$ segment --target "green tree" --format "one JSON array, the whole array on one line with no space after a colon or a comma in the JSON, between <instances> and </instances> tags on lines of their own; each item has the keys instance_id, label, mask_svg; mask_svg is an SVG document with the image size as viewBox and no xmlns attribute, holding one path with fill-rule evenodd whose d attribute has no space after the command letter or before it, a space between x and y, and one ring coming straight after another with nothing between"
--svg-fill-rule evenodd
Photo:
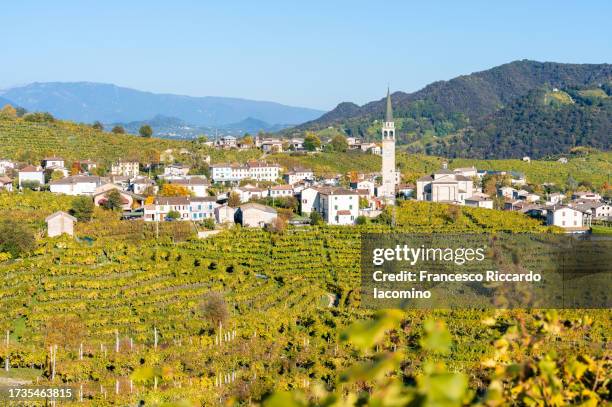
<instances>
[{"instance_id":1,"label":"green tree","mask_svg":"<svg viewBox=\"0 0 612 407\"><path fill-rule=\"evenodd\" d=\"M342 135L338 134L339 135L334 136L331 141L330 143L333 148L334 151L339 152L345 152L348 148L348 143L346 137Z\"/></svg>"},{"instance_id":2,"label":"green tree","mask_svg":"<svg viewBox=\"0 0 612 407\"><path fill-rule=\"evenodd\" d=\"M36 244L35 237L33 231L23 224L12 219L8 219L0 221L0 252L6 252L10 253L12 257L18 257L34 249Z\"/></svg>"},{"instance_id":3,"label":"green tree","mask_svg":"<svg viewBox=\"0 0 612 407\"><path fill-rule=\"evenodd\" d=\"M95 121L92 126L93 129L103 131L104 129L104 128L103 124L99 121Z\"/></svg>"},{"instance_id":4,"label":"green tree","mask_svg":"<svg viewBox=\"0 0 612 407\"><path fill-rule=\"evenodd\" d=\"M102 205L105 209L112 210L118 210L122 209L122 198L120 193L117 189L113 189L106 194L106 199Z\"/></svg>"},{"instance_id":5,"label":"green tree","mask_svg":"<svg viewBox=\"0 0 612 407\"><path fill-rule=\"evenodd\" d=\"M356 218L356 224L359 225L364 225L368 223L368 218L362 215L361 215Z\"/></svg>"},{"instance_id":6,"label":"green tree","mask_svg":"<svg viewBox=\"0 0 612 407\"><path fill-rule=\"evenodd\" d=\"M321 142L319 138L313 133L309 133L305 136L304 143L304 148L308 151L314 151L319 148L320 148L321 144Z\"/></svg>"},{"instance_id":7,"label":"green tree","mask_svg":"<svg viewBox=\"0 0 612 407\"><path fill-rule=\"evenodd\" d=\"M180 214L178 211L172 210L170 211L169 211L166 217L170 220L176 220L180 218Z\"/></svg>"},{"instance_id":8,"label":"green tree","mask_svg":"<svg viewBox=\"0 0 612 407\"><path fill-rule=\"evenodd\" d=\"M80 221L90 221L92 217L94 209L94 205L92 199L88 197L84 196L79 196L73 200L72 207L70 212L74 216Z\"/></svg>"},{"instance_id":9,"label":"green tree","mask_svg":"<svg viewBox=\"0 0 612 407\"><path fill-rule=\"evenodd\" d=\"M313 210L310 214L310 221L311 225L319 225L323 224L323 219L319 212Z\"/></svg>"},{"instance_id":10,"label":"green tree","mask_svg":"<svg viewBox=\"0 0 612 407\"><path fill-rule=\"evenodd\" d=\"M140 127L139 132L140 136L145 138L149 138L152 136L153 132L153 130L150 125L146 124Z\"/></svg>"},{"instance_id":11,"label":"green tree","mask_svg":"<svg viewBox=\"0 0 612 407\"><path fill-rule=\"evenodd\" d=\"M116 125L112 128L111 132L115 134L125 134L125 129L120 125Z\"/></svg>"}]
</instances>

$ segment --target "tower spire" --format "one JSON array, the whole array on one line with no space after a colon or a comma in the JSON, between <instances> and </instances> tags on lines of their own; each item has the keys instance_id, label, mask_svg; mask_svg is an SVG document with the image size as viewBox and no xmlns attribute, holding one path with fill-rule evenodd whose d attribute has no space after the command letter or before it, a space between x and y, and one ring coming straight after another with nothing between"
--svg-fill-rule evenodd
<instances>
[{"instance_id":1,"label":"tower spire","mask_svg":"<svg viewBox=\"0 0 612 407\"><path fill-rule=\"evenodd\" d=\"M389 87L388 88L386 102L386 122L393 122L393 115L391 97Z\"/></svg>"}]
</instances>

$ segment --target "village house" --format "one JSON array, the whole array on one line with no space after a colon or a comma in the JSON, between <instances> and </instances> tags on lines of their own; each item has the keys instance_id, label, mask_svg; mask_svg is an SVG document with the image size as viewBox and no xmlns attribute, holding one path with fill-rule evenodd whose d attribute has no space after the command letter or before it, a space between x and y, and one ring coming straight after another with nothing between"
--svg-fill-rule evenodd
<instances>
[{"instance_id":1,"label":"village house","mask_svg":"<svg viewBox=\"0 0 612 407\"><path fill-rule=\"evenodd\" d=\"M216 197L157 197L152 204L144 205L144 221L164 221L169 220L168 216L170 212L177 212L179 217L175 220L188 221L200 221L214 218L214 211L219 205L216 201Z\"/></svg>"},{"instance_id":2,"label":"village house","mask_svg":"<svg viewBox=\"0 0 612 407\"><path fill-rule=\"evenodd\" d=\"M13 180L10 178L6 176L0 176L0 190L11 192L13 191Z\"/></svg>"},{"instance_id":3,"label":"village house","mask_svg":"<svg viewBox=\"0 0 612 407\"><path fill-rule=\"evenodd\" d=\"M299 151L304 150L304 139L302 138L293 138L288 141L288 148L291 150L295 151Z\"/></svg>"},{"instance_id":4,"label":"village house","mask_svg":"<svg viewBox=\"0 0 612 407\"><path fill-rule=\"evenodd\" d=\"M235 209L227 205L223 205L221 206L217 206L214 210L214 214L216 223L221 224L233 224L235 221Z\"/></svg>"},{"instance_id":5,"label":"village house","mask_svg":"<svg viewBox=\"0 0 612 407\"><path fill-rule=\"evenodd\" d=\"M135 161L117 161L111 165L111 174L113 175L124 176L130 178L130 179L138 177L139 173L139 162Z\"/></svg>"},{"instance_id":6,"label":"village house","mask_svg":"<svg viewBox=\"0 0 612 407\"><path fill-rule=\"evenodd\" d=\"M208 180L203 177L195 177L171 179L167 181L174 185L180 185L184 187L190 191L195 197L208 197L208 189L210 185Z\"/></svg>"},{"instance_id":7,"label":"village house","mask_svg":"<svg viewBox=\"0 0 612 407\"><path fill-rule=\"evenodd\" d=\"M157 194L159 189L156 183L151 179L147 177L137 177L131 181L128 190L136 194L141 195L145 195L145 192L149 189L152 195Z\"/></svg>"},{"instance_id":8,"label":"village house","mask_svg":"<svg viewBox=\"0 0 612 407\"><path fill-rule=\"evenodd\" d=\"M223 149L227 149L236 148L237 146L237 141L236 137L229 135L218 138L215 143L216 146Z\"/></svg>"},{"instance_id":9,"label":"village house","mask_svg":"<svg viewBox=\"0 0 612 407\"><path fill-rule=\"evenodd\" d=\"M0 175L5 175L10 171L14 169L15 169L15 163L10 160L4 159L0 159Z\"/></svg>"},{"instance_id":10,"label":"village house","mask_svg":"<svg viewBox=\"0 0 612 407\"><path fill-rule=\"evenodd\" d=\"M359 192L340 188L318 187L309 187L301 191L300 196L300 208L302 215L308 215L314 211L318 212L326 223L334 225L341 225L354 224L359 214ZM364 195L367 192L363 191Z\"/></svg>"},{"instance_id":11,"label":"village house","mask_svg":"<svg viewBox=\"0 0 612 407\"><path fill-rule=\"evenodd\" d=\"M77 219L71 215L67 213L62 211L58 211L50 215L45 218L45 222L47 223L47 235L50 237L61 236L59 235L66 234L72 236L74 235L74 223L77 222Z\"/></svg>"},{"instance_id":12,"label":"village house","mask_svg":"<svg viewBox=\"0 0 612 407\"><path fill-rule=\"evenodd\" d=\"M466 198L471 197L474 193L474 188L472 178L450 170L444 164L443 168L431 175L422 177L417 180L417 188L416 199L421 201L442 202L449 203L464 204Z\"/></svg>"},{"instance_id":13,"label":"village house","mask_svg":"<svg viewBox=\"0 0 612 407\"><path fill-rule=\"evenodd\" d=\"M237 223L239 223L245 227L263 227L266 225L272 224L277 218L277 212L274 208L264 205L256 203L248 203L240 206L236 211L235 218Z\"/></svg>"},{"instance_id":14,"label":"village house","mask_svg":"<svg viewBox=\"0 0 612 407\"><path fill-rule=\"evenodd\" d=\"M283 152L283 141L278 139L266 139L261 142L261 148L264 152L269 153L278 153Z\"/></svg>"},{"instance_id":15,"label":"village house","mask_svg":"<svg viewBox=\"0 0 612 407\"><path fill-rule=\"evenodd\" d=\"M56 168L65 168L65 162L63 158L57 157L45 157L41 162L43 169Z\"/></svg>"},{"instance_id":16,"label":"village house","mask_svg":"<svg viewBox=\"0 0 612 407\"><path fill-rule=\"evenodd\" d=\"M93 170L97 168L97 163L91 160L86 159L88 160L81 160L77 161L78 167L79 167L81 172L89 173L90 174Z\"/></svg>"},{"instance_id":17,"label":"village house","mask_svg":"<svg viewBox=\"0 0 612 407\"><path fill-rule=\"evenodd\" d=\"M601 220L612 220L612 205L607 203L588 200L577 202L571 202L567 206L588 214L594 219Z\"/></svg>"},{"instance_id":18,"label":"village house","mask_svg":"<svg viewBox=\"0 0 612 407\"><path fill-rule=\"evenodd\" d=\"M538 202L541 198L541 196L537 194L524 190L519 190L517 193L517 197L527 202L532 203Z\"/></svg>"},{"instance_id":19,"label":"village house","mask_svg":"<svg viewBox=\"0 0 612 407\"><path fill-rule=\"evenodd\" d=\"M75 176L71 176L56 180L50 181L49 184L50 191L54 193L69 195L93 195L98 187L106 183L106 180L98 176L92 176L79 175Z\"/></svg>"},{"instance_id":20,"label":"village house","mask_svg":"<svg viewBox=\"0 0 612 407\"><path fill-rule=\"evenodd\" d=\"M315 187L306 187L301 191L299 196L300 200L300 213L303 215L309 215L315 208L315 204L318 198L319 190Z\"/></svg>"},{"instance_id":21,"label":"village house","mask_svg":"<svg viewBox=\"0 0 612 407\"><path fill-rule=\"evenodd\" d=\"M600 194L594 192L588 191L577 191L572 194L572 200L583 200L600 201L602 198Z\"/></svg>"},{"instance_id":22,"label":"village house","mask_svg":"<svg viewBox=\"0 0 612 407\"><path fill-rule=\"evenodd\" d=\"M40 167L36 167L32 165L28 165L18 170L18 184L20 188L25 183L38 183L38 185L45 185L45 180L44 173Z\"/></svg>"},{"instance_id":23,"label":"village house","mask_svg":"<svg viewBox=\"0 0 612 407\"><path fill-rule=\"evenodd\" d=\"M268 196L268 189L261 188L251 185L246 185L242 187L233 188L231 192L234 192L238 194L240 198L240 202L244 203L252 200L264 198Z\"/></svg>"},{"instance_id":24,"label":"village house","mask_svg":"<svg viewBox=\"0 0 612 407\"><path fill-rule=\"evenodd\" d=\"M173 164L169 165L164 168L164 174L163 174L165 178L178 177L183 177L187 176L190 170L190 167L182 164Z\"/></svg>"},{"instance_id":25,"label":"village house","mask_svg":"<svg viewBox=\"0 0 612 407\"><path fill-rule=\"evenodd\" d=\"M503 186L498 189L498 195L501 197L508 199L514 199L518 197L518 191L514 188L507 186Z\"/></svg>"},{"instance_id":26,"label":"village house","mask_svg":"<svg viewBox=\"0 0 612 407\"><path fill-rule=\"evenodd\" d=\"M550 226L556 226L568 229L580 229L584 227L584 214L578 210L565 206L559 206L547 209L546 220L546 224Z\"/></svg>"},{"instance_id":27,"label":"village house","mask_svg":"<svg viewBox=\"0 0 612 407\"><path fill-rule=\"evenodd\" d=\"M556 192L548 195L546 202L546 206L547 205L551 206L561 204L562 202L566 197L565 195L561 193Z\"/></svg>"},{"instance_id":28,"label":"village house","mask_svg":"<svg viewBox=\"0 0 612 407\"><path fill-rule=\"evenodd\" d=\"M252 179L258 181L275 181L279 178L280 168L279 164L270 164L263 162L251 161L244 165L234 164L215 164L211 166L211 177L214 182L237 182L244 179Z\"/></svg>"},{"instance_id":29,"label":"village house","mask_svg":"<svg viewBox=\"0 0 612 407\"><path fill-rule=\"evenodd\" d=\"M476 193L473 195L465 199L465 206L476 207L480 208L493 209L493 200L486 194L480 193Z\"/></svg>"},{"instance_id":30,"label":"village house","mask_svg":"<svg viewBox=\"0 0 612 407\"><path fill-rule=\"evenodd\" d=\"M298 167L294 167L283 176L286 183L292 185L304 180L314 180L314 174L312 170L308 168Z\"/></svg>"},{"instance_id":31,"label":"village house","mask_svg":"<svg viewBox=\"0 0 612 407\"><path fill-rule=\"evenodd\" d=\"M362 180L353 182L350 183L350 188L354 190L367 190L368 192L368 197L376 196L375 195L375 185L373 181L366 179Z\"/></svg>"},{"instance_id":32,"label":"village house","mask_svg":"<svg viewBox=\"0 0 612 407\"><path fill-rule=\"evenodd\" d=\"M359 196L356 192L341 188L323 188L319 190L319 198L315 204L315 208L322 216L325 222L331 225L343 225L354 224L359 212Z\"/></svg>"},{"instance_id":33,"label":"village house","mask_svg":"<svg viewBox=\"0 0 612 407\"><path fill-rule=\"evenodd\" d=\"M274 186L269 187L268 192L268 196L273 198L286 197L292 196L295 194L291 185L276 185Z\"/></svg>"},{"instance_id":34,"label":"village house","mask_svg":"<svg viewBox=\"0 0 612 407\"><path fill-rule=\"evenodd\" d=\"M361 151L365 152L369 152L371 154L378 155L382 155L382 150L381 146L375 143L362 143L360 146Z\"/></svg>"},{"instance_id":35,"label":"village house","mask_svg":"<svg viewBox=\"0 0 612 407\"><path fill-rule=\"evenodd\" d=\"M470 178L477 177L478 172L476 168L472 166L473 167L464 167L456 168L452 171L456 174L462 175Z\"/></svg>"}]
</instances>

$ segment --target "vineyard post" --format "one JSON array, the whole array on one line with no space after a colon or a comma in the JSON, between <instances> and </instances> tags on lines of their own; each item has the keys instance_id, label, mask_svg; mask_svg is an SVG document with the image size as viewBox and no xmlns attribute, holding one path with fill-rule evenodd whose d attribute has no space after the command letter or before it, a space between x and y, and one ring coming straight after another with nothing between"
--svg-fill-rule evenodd
<instances>
[{"instance_id":1,"label":"vineyard post","mask_svg":"<svg viewBox=\"0 0 612 407\"><path fill-rule=\"evenodd\" d=\"M83 360L83 344L81 341L79 348L79 360Z\"/></svg>"},{"instance_id":2,"label":"vineyard post","mask_svg":"<svg viewBox=\"0 0 612 407\"><path fill-rule=\"evenodd\" d=\"M9 357L9 338L10 332L8 329L6 332L6 354L5 365L5 369L8 373L10 364Z\"/></svg>"},{"instance_id":3,"label":"vineyard post","mask_svg":"<svg viewBox=\"0 0 612 407\"><path fill-rule=\"evenodd\" d=\"M157 328L155 326L154 328L154 349L157 350L158 340Z\"/></svg>"},{"instance_id":4,"label":"vineyard post","mask_svg":"<svg viewBox=\"0 0 612 407\"><path fill-rule=\"evenodd\" d=\"M119 392L119 381L120 380L116 379L115 384L115 394L117 394L118 396Z\"/></svg>"},{"instance_id":5,"label":"vineyard post","mask_svg":"<svg viewBox=\"0 0 612 407\"><path fill-rule=\"evenodd\" d=\"M79 393L79 401L82 402L83 402L83 383L80 384Z\"/></svg>"},{"instance_id":6,"label":"vineyard post","mask_svg":"<svg viewBox=\"0 0 612 407\"><path fill-rule=\"evenodd\" d=\"M115 331L115 337L116 341L115 346L115 352L118 353L119 351L119 336L117 328Z\"/></svg>"}]
</instances>

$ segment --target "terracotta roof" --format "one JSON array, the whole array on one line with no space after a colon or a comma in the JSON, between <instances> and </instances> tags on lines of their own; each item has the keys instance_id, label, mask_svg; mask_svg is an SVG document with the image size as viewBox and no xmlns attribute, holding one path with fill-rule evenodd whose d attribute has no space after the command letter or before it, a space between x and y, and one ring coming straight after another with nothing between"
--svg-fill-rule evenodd
<instances>
[{"instance_id":1,"label":"terracotta roof","mask_svg":"<svg viewBox=\"0 0 612 407\"><path fill-rule=\"evenodd\" d=\"M339 210L338 212L337 210L337 215L351 215L351 212L348 210Z\"/></svg>"},{"instance_id":2,"label":"terracotta roof","mask_svg":"<svg viewBox=\"0 0 612 407\"><path fill-rule=\"evenodd\" d=\"M272 186L271 185L270 190L293 190L293 187L289 185L277 185L276 186Z\"/></svg>"},{"instance_id":3,"label":"terracotta roof","mask_svg":"<svg viewBox=\"0 0 612 407\"><path fill-rule=\"evenodd\" d=\"M39 172L38 168L32 165L28 165L19 170L19 172Z\"/></svg>"}]
</instances>

